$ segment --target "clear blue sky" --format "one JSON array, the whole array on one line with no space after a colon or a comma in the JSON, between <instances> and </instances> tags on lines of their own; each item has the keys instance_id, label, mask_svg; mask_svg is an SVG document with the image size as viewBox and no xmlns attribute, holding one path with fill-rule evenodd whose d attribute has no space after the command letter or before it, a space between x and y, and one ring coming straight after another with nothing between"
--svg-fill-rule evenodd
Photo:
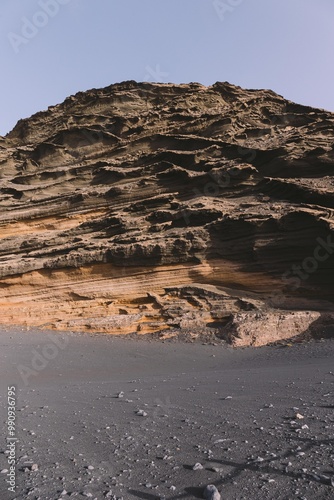
<instances>
[{"instance_id":1,"label":"clear blue sky","mask_svg":"<svg viewBox=\"0 0 334 500\"><path fill-rule=\"evenodd\" d=\"M2 0L0 10L1 41L0 50L2 67L0 101L0 135L9 132L18 120L62 101L68 96L82 90L101 87L125 80L174 82L178 83L195 81L208 85L218 81L227 81L248 88L269 88L291 100L334 111L334 69L333 60L334 38L334 0Z\"/></svg>"}]
</instances>

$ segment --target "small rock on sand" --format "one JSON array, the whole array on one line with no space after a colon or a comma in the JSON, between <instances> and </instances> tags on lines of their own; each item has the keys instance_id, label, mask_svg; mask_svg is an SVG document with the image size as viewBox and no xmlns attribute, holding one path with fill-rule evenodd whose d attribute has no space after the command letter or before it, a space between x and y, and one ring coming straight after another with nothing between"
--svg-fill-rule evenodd
<instances>
[{"instance_id":1,"label":"small rock on sand","mask_svg":"<svg viewBox=\"0 0 334 500\"><path fill-rule=\"evenodd\" d=\"M194 470L201 470L203 469L203 465L201 463L197 463L191 468Z\"/></svg>"},{"instance_id":2,"label":"small rock on sand","mask_svg":"<svg viewBox=\"0 0 334 500\"><path fill-rule=\"evenodd\" d=\"M207 500L221 500L221 496L217 489L214 485L207 485L205 489L204 488L203 498Z\"/></svg>"}]
</instances>

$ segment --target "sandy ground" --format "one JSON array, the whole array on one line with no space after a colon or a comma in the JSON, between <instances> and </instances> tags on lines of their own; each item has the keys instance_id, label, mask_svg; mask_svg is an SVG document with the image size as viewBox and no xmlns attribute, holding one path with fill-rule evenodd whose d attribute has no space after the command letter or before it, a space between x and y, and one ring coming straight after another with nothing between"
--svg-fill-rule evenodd
<instances>
[{"instance_id":1,"label":"sandy ground","mask_svg":"<svg viewBox=\"0 0 334 500\"><path fill-rule=\"evenodd\" d=\"M172 500L203 498L203 489L209 483L216 485L223 499L329 499L334 497L333 398L333 362L334 340L314 341L287 347L279 346L254 349L233 349L223 345L123 339L107 336L0 329L0 395L1 399L0 500L14 499L51 500L71 498ZM7 491L8 450L7 445L8 430L6 423L8 387L16 386L16 457L16 494Z\"/></svg>"}]
</instances>

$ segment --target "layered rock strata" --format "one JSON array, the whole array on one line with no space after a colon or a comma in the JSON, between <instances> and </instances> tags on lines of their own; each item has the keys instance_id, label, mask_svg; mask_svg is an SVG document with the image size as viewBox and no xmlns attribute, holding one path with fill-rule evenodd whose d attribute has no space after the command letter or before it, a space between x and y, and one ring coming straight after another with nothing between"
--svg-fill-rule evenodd
<instances>
[{"instance_id":1,"label":"layered rock strata","mask_svg":"<svg viewBox=\"0 0 334 500\"><path fill-rule=\"evenodd\" d=\"M76 94L58 105L19 122L7 136L0 139L0 323L113 333L146 333L176 331L211 331L237 345L261 345L278 339L328 328L333 315L334 241L334 115L326 111L295 104L269 90L245 90L227 83L217 83L212 86L138 83L132 81Z\"/></svg>"}]
</instances>

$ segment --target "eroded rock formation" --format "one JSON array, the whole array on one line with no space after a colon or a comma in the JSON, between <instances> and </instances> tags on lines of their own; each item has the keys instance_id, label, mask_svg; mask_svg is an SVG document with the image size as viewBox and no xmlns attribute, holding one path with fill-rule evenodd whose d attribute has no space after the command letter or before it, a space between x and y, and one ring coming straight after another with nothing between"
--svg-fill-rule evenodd
<instances>
[{"instance_id":1,"label":"eroded rock formation","mask_svg":"<svg viewBox=\"0 0 334 500\"><path fill-rule=\"evenodd\" d=\"M333 224L334 194L334 117L331 113L293 103L268 90L245 90L227 83L217 83L213 86L136 83L131 81L70 96L61 104L19 122L7 136L0 139L0 314L2 323L45 326L54 328L115 333L189 331L209 330L237 345L259 345L330 324L333 310L334 246Z\"/></svg>"}]
</instances>

